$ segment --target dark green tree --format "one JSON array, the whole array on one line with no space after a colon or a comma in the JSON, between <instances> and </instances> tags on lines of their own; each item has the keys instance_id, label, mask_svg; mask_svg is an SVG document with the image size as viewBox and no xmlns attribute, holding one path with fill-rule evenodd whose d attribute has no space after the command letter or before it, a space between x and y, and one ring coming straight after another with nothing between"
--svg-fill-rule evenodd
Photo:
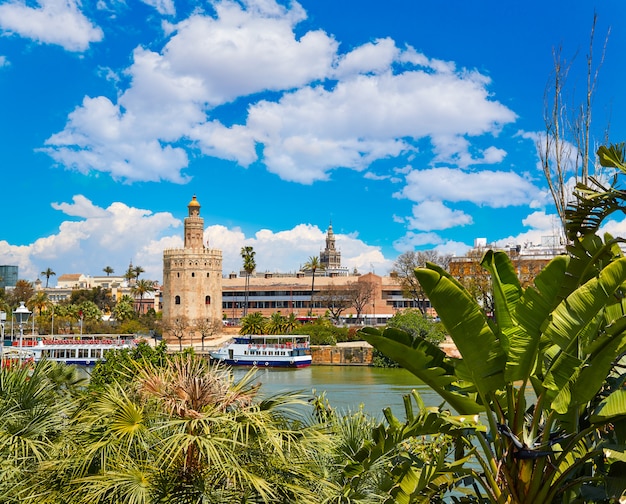
<instances>
[{"instance_id":1,"label":"dark green tree","mask_svg":"<svg viewBox=\"0 0 626 504\"><path fill-rule=\"evenodd\" d=\"M249 290L250 282L250 276L254 271L256 267L255 258L254 260L255 253L252 246L246 246L241 248L241 255L243 262L243 268L246 274L245 291L245 297L243 315L245 317L248 311Z\"/></svg>"},{"instance_id":2,"label":"dark green tree","mask_svg":"<svg viewBox=\"0 0 626 504\"><path fill-rule=\"evenodd\" d=\"M257 335L264 334L267 320L260 312L254 312L242 318L239 333L243 335Z\"/></svg>"}]
</instances>

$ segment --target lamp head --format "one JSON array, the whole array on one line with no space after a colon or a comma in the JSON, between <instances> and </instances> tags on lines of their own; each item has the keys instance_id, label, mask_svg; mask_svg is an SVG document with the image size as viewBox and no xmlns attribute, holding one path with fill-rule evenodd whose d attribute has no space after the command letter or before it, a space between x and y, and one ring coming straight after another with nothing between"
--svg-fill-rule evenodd
<instances>
[{"instance_id":1,"label":"lamp head","mask_svg":"<svg viewBox=\"0 0 626 504\"><path fill-rule=\"evenodd\" d=\"M28 320L31 313L25 306L25 303L22 301L20 301L20 306L13 311L13 313L18 324L25 324Z\"/></svg>"}]
</instances>

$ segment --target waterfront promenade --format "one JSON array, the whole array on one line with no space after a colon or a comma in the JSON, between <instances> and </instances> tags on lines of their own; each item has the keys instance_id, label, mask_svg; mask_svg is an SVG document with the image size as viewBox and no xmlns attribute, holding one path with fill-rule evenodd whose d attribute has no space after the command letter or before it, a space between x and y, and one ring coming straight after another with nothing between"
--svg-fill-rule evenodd
<instances>
[{"instance_id":1,"label":"waterfront promenade","mask_svg":"<svg viewBox=\"0 0 626 504\"><path fill-rule=\"evenodd\" d=\"M362 366L371 364L373 348L366 341L354 341L350 342L342 342L335 345L311 345L313 361L312 365L358 365ZM225 328L225 332L213 338L205 340L203 352L201 342L193 340L193 344L183 342L183 348L187 348L192 345L195 352L199 354L208 354L209 351L221 347L238 333L238 328L235 327L231 328ZM449 338L447 338L440 346L445 353L451 357L458 357L460 356L453 341ZM168 351L173 352L178 351L180 347L178 342L168 343Z\"/></svg>"}]
</instances>

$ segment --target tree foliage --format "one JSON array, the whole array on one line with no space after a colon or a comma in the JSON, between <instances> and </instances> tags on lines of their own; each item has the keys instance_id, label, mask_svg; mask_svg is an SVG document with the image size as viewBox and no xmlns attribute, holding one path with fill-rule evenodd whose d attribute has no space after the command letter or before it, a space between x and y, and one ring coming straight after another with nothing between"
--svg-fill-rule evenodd
<instances>
[{"instance_id":1,"label":"tree foliage","mask_svg":"<svg viewBox=\"0 0 626 504\"><path fill-rule=\"evenodd\" d=\"M251 246L246 246L241 248L240 254L242 258L243 262L243 268L246 274L245 291L245 295L243 315L245 317L248 313L248 301L249 295L250 277L256 268L256 263L254 258L255 252Z\"/></svg>"},{"instance_id":2,"label":"tree foliage","mask_svg":"<svg viewBox=\"0 0 626 504\"><path fill-rule=\"evenodd\" d=\"M480 263L490 274L493 291L494 319L489 318L468 290L441 268L432 264L414 271L462 357L452 360L434 345L396 329L363 329L365 339L418 377L466 420L462 426L441 408L437 411L443 423L429 425L418 396L414 397L421 414L404 422L402 440L411 433L445 433L453 438L456 450L431 471L465 477L476 499L497 503L609 502L626 498L626 398L623 391L626 373L620 363L626 354L626 258L617 244L622 241L606 234L601 238L595 234L603 220L623 207L623 193L615 183L604 189L579 183L575 192L576 202L567 209L568 255L555 257L536 278L533 286L523 287L507 254L488 250ZM623 147L600 148L600 162L626 173ZM397 480L406 499L423 494L424 487L403 484L404 474ZM383 434L390 440L393 424Z\"/></svg>"},{"instance_id":3,"label":"tree foliage","mask_svg":"<svg viewBox=\"0 0 626 504\"><path fill-rule=\"evenodd\" d=\"M330 315L335 322L339 321L342 312L351 306L351 301L353 297L351 294L351 289L355 287L350 285L345 286L341 286L330 283L326 288L321 290L314 298L319 305L327 309Z\"/></svg>"},{"instance_id":4,"label":"tree foliage","mask_svg":"<svg viewBox=\"0 0 626 504\"><path fill-rule=\"evenodd\" d=\"M425 314L427 310L427 300L424 291L418 281L415 277L414 272L416 268L425 266L427 262L429 262L440 265L442 268L447 269L451 256L449 255L442 255L435 251L407 251L399 256L394 263L393 268L393 273L403 292L404 297L414 300L416 307Z\"/></svg>"}]
</instances>

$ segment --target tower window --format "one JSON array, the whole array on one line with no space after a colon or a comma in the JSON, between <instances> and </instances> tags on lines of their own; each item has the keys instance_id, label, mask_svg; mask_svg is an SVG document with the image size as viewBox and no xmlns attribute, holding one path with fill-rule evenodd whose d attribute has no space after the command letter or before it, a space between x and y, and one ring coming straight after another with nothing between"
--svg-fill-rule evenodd
<instances>
[{"instance_id":1,"label":"tower window","mask_svg":"<svg viewBox=\"0 0 626 504\"><path fill-rule=\"evenodd\" d=\"M180 277L180 272L177 272L177 277Z\"/></svg>"},{"instance_id":2,"label":"tower window","mask_svg":"<svg viewBox=\"0 0 626 504\"><path fill-rule=\"evenodd\" d=\"M181 303L181 299L179 295L175 296L175 303L176 305L180 305Z\"/></svg>"},{"instance_id":3,"label":"tower window","mask_svg":"<svg viewBox=\"0 0 626 504\"><path fill-rule=\"evenodd\" d=\"M211 300L210 296L206 295L208 296L205 296L205 303L206 305L210 305L211 304Z\"/></svg>"},{"instance_id":4,"label":"tower window","mask_svg":"<svg viewBox=\"0 0 626 504\"><path fill-rule=\"evenodd\" d=\"M211 275L207 272L207 275L206 273L207 278Z\"/></svg>"},{"instance_id":5,"label":"tower window","mask_svg":"<svg viewBox=\"0 0 626 504\"><path fill-rule=\"evenodd\" d=\"M195 277L195 272L192 272L191 275L193 277Z\"/></svg>"}]
</instances>

